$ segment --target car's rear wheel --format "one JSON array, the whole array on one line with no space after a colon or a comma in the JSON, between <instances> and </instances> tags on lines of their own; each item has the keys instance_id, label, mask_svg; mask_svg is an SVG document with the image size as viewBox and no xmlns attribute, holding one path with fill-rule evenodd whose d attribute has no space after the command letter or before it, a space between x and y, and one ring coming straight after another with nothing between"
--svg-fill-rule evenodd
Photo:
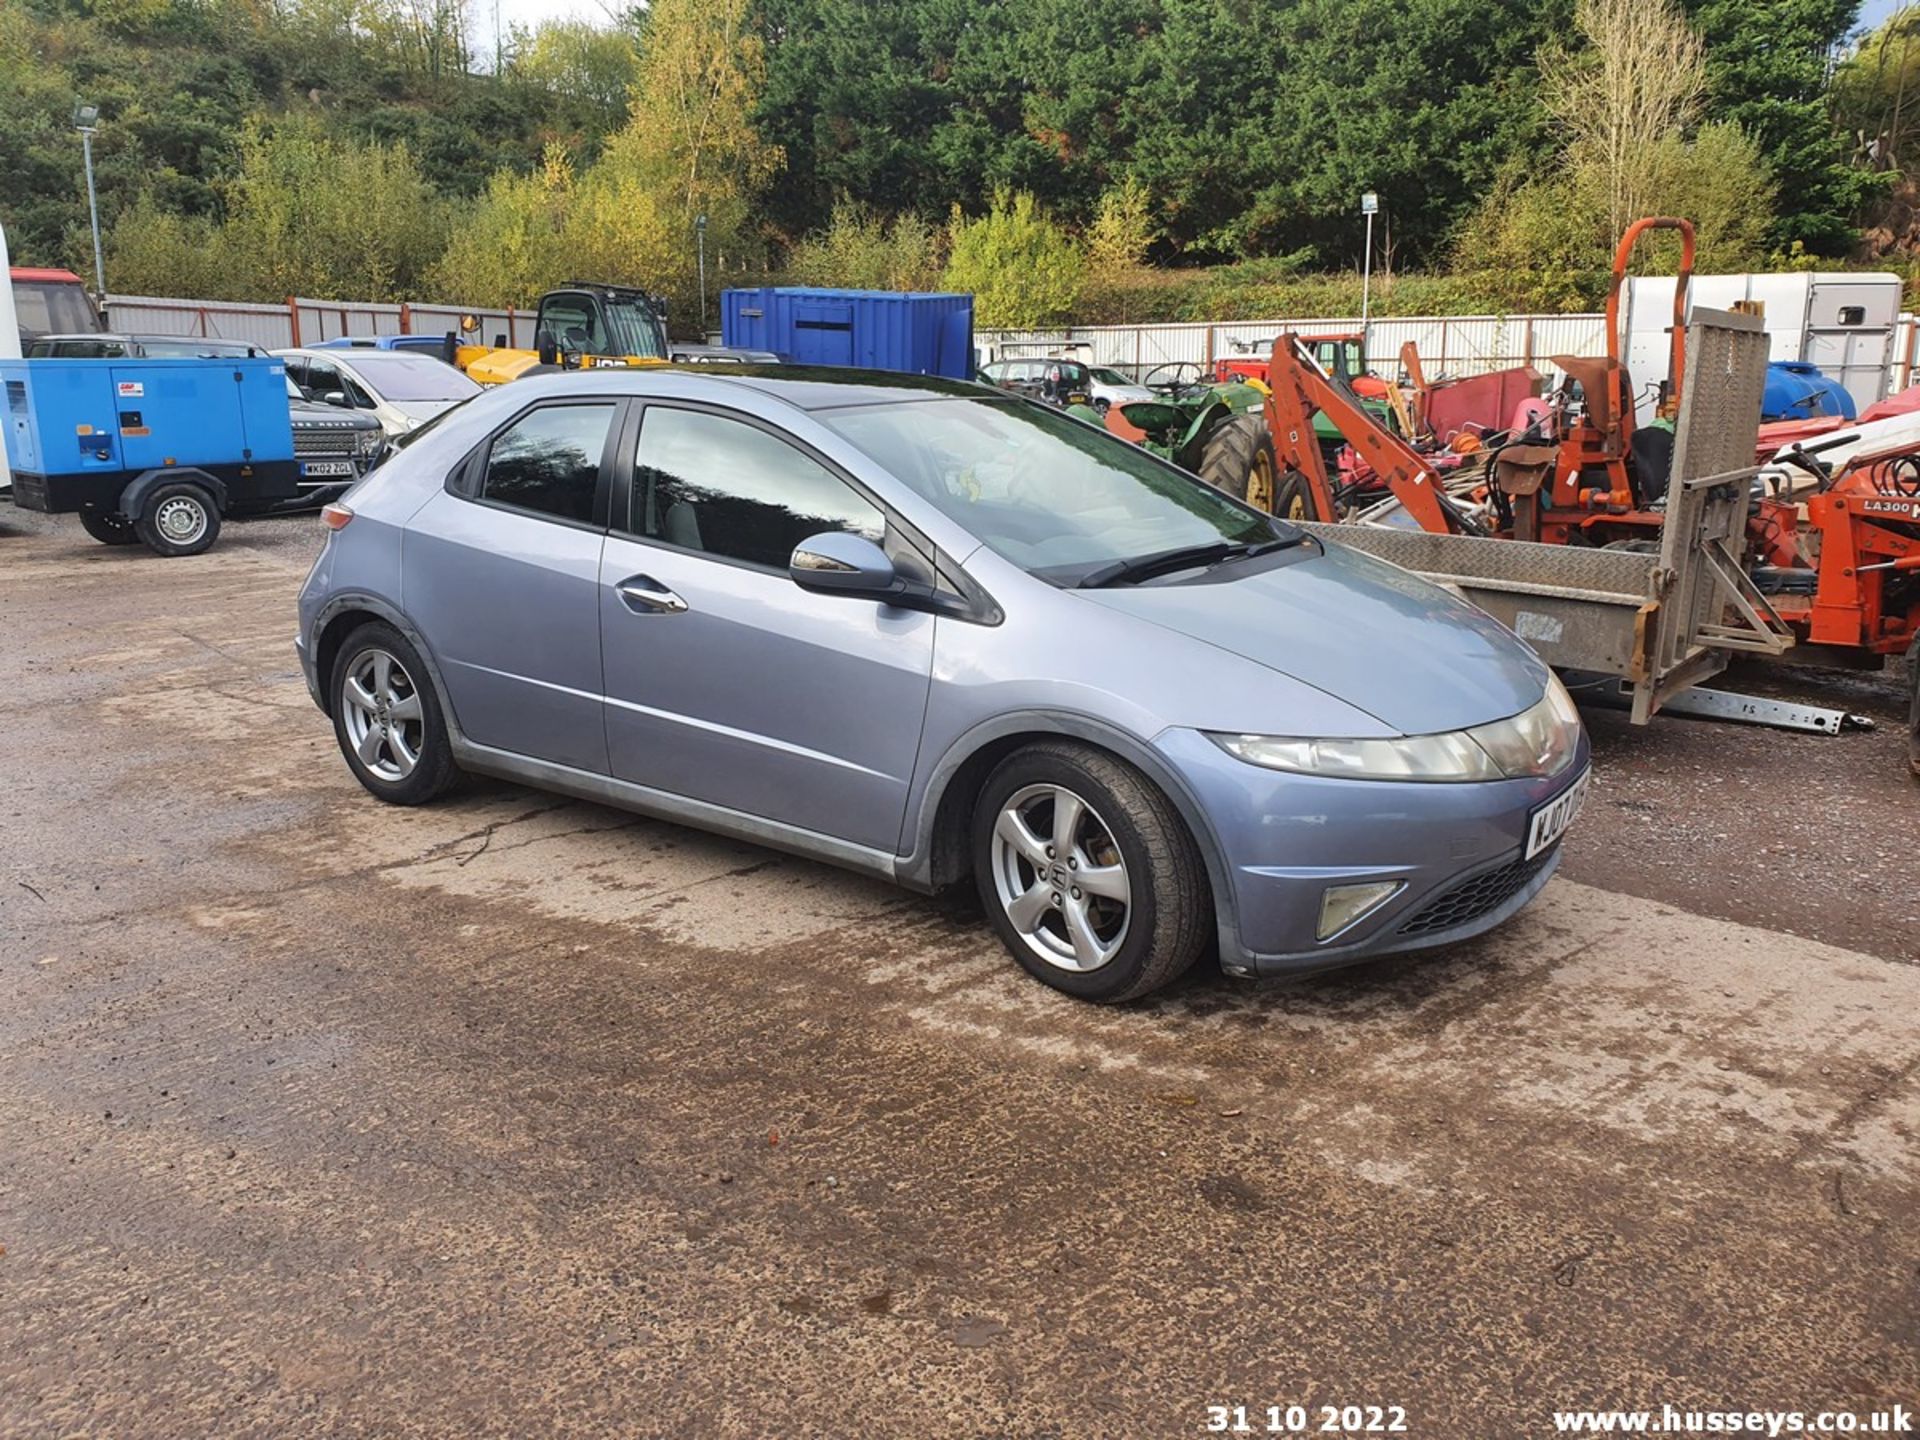
<instances>
[{"instance_id":1,"label":"car's rear wheel","mask_svg":"<svg viewBox=\"0 0 1920 1440\"><path fill-rule=\"evenodd\" d=\"M332 669L329 694L336 738L350 769L368 792L389 803L403 805L423 804L445 792L458 777L440 701L419 653L394 627L376 621L357 628L340 648Z\"/></svg>"},{"instance_id":2,"label":"car's rear wheel","mask_svg":"<svg viewBox=\"0 0 1920 1440\"><path fill-rule=\"evenodd\" d=\"M976 883L991 923L1016 960L1037 979L1072 996L1105 1003L1134 999L1168 983L1189 968L1206 946L1214 922L1204 864L1186 827L1168 800L1143 774L1104 752L1069 742L1042 742L1013 753L994 770L980 793L973 818Z\"/></svg>"},{"instance_id":3,"label":"car's rear wheel","mask_svg":"<svg viewBox=\"0 0 1920 1440\"><path fill-rule=\"evenodd\" d=\"M121 546L139 543L140 539L132 522L119 512L83 507L77 514L83 530L92 538L106 545Z\"/></svg>"}]
</instances>

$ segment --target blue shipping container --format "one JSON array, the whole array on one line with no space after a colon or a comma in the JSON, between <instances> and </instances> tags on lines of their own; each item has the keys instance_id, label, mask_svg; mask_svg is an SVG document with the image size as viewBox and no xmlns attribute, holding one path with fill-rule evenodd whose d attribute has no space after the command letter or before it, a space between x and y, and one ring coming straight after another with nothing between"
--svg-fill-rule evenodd
<instances>
[{"instance_id":1,"label":"blue shipping container","mask_svg":"<svg viewBox=\"0 0 1920 1440\"><path fill-rule=\"evenodd\" d=\"M725 290L722 301L723 344L730 347L771 351L792 364L853 366L971 380L975 371L971 295L776 287Z\"/></svg>"}]
</instances>

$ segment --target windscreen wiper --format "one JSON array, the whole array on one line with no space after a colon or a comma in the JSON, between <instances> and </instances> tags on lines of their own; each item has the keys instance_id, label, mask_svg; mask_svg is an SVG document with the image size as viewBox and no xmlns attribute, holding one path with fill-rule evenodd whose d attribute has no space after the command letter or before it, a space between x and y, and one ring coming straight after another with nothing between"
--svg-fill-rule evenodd
<instances>
[{"instance_id":1,"label":"windscreen wiper","mask_svg":"<svg viewBox=\"0 0 1920 1440\"><path fill-rule=\"evenodd\" d=\"M1305 541L1304 533L1260 542L1223 541L1177 548L1110 562L1091 571L1077 582L1075 588L1100 588L1120 584L1131 584L1162 574L1217 565L1226 561L1258 556L1293 547Z\"/></svg>"}]
</instances>

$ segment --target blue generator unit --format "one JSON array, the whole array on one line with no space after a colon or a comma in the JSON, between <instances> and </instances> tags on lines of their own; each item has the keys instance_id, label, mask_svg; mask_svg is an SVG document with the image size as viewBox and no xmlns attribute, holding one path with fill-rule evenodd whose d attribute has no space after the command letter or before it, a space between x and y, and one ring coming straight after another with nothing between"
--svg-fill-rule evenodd
<instances>
[{"instance_id":1,"label":"blue generator unit","mask_svg":"<svg viewBox=\"0 0 1920 1440\"><path fill-rule=\"evenodd\" d=\"M222 516L262 513L312 499L299 485L283 360L263 356L240 358L121 359L45 359L0 361L0 383L5 393L5 439L17 506L49 513L77 513L87 533L106 544L144 543L161 555L199 554L217 539Z\"/></svg>"},{"instance_id":2,"label":"blue generator unit","mask_svg":"<svg viewBox=\"0 0 1920 1440\"><path fill-rule=\"evenodd\" d=\"M849 290L794 287L762 287L725 290L722 299L723 344L727 347L774 352L787 364L859 367L968 380L974 377L973 296L965 294Z\"/></svg>"}]
</instances>

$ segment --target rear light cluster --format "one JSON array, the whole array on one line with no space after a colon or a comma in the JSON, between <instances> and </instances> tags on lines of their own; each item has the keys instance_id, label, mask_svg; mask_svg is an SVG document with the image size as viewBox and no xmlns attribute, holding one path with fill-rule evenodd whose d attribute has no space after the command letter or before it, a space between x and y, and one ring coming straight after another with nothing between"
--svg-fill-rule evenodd
<instances>
[{"instance_id":1,"label":"rear light cluster","mask_svg":"<svg viewBox=\"0 0 1920 1440\"><path fill-rule=\"evenodd\" d=\"M344 504L330 503L321 508L320 517L324 525L331 530L336 531L343 529L354 517L354 512Z\"/></svg>"}]
</instances>

